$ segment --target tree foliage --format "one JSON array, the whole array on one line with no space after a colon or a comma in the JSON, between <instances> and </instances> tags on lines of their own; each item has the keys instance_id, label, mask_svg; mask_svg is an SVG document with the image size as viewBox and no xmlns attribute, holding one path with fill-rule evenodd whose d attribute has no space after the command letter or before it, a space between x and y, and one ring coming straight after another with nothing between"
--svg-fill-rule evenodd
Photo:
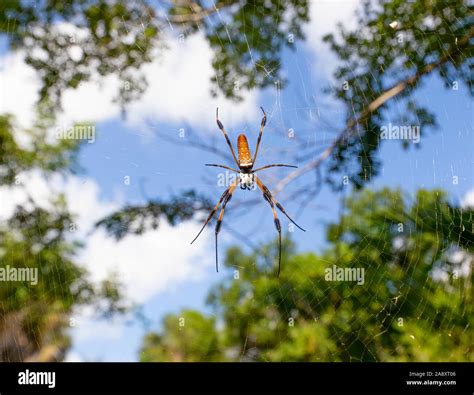
<instances>
[{"instance_id":1,"label":"tree foliage","mask_svg":"<svg viewBox=\"0 0 474 395\"><path fill-rule=\"evenodd\" d=\"M46 129L37 125L33 129L21 131L30 142L29 147L24 147L19 145L15 136L14 119L10 114L0 115L0 185L11 185L19 180L17 177L22 171L26 171L36 167L39 167L47 173L68 169L74 169L76 167L76 156L79 146L78 141L64 139L52 144L47 141L47 134ZM20 133L17 127L16 132Z\"/></svg>"},{"instance_id":2,"label":"tree foliage","mask_svg":"<svg viewBox=\"0 0 474 395\"><path fill-rule=\"evenodd\" d=\"M348 124L352 132L336 149L331 157L328 177L329 181L335 173L350 174L350 179L356 187L361 187L378 173L380 160L375 156L380 144L380 128L386 122L390 99L396 95L399 106L405 107L395 116L398 125L419 125L423 134L431 126L436 126L436 117L429 109L419 105L413 93L422 85L423 77L430 74L437 74L448 89L457 89L464 84L470 93L474 92L470 63L473 57L472 42L474 31L472 24L472 7L462 0L435 1L427 0L406 1L400 0L366 0L358 13L356 29L349 31L340 24L338 33L326 35L325 39L342 63L333 74L339 84L331 92L344 104ZM406 140L403 147L408 148Z\"/></svg>"},{"instance_id":3,"label":"tree foliage","mask_svg":"<svg viewBox=\"0 0 474 395\"><path fill-rule=\"evenodd\" d=\"M213 22L205 22L208 39L214 54L212 64L216 74L214 93L219 89L223 91L226 97L242 98L242 92L256 88L262 88L274 85L280 88L284 85L286 80L281 73L281 51L283 47L294 49L293 43L298 39L304 38L302 26L309 21L308 11L309 6L307 0L292 0L286 1L274 0L262 2L246 0L238 3L240 7L232 7L225 21L222 17L218 23Z\"/></svg>"},{"instance_id":4,"label":"tree foliage","mask_svg":"<svg viewBox=\"0 0 474 395\"><path fill-rule=\"evenodd\" d=\"M214 53L213 64L216 73L212 81L216 95L219 91L229 98L240 99L242 90L267 86L277 80L283 82L279 58L282 46L290 43L287 36L302 37L301 25L308 20L308 5L306 0L299 0L258 2L253 0L240 1L224 0L215 2L179 0L157 6L155 2L146 0L135 1L113 0L73 0L63 1L51 0L23 2L19 0L5 0L0 6L0 33L6 34L13 48L26 50L26 62L34 67L41 77L40 101L47 100L52 104L52 111L60 106L62 93L67 89L76 89L82 81L114 74L122 83L116 98L123 108L129 102L138 98L146 88L147 83L140 69L144 65L163 53L167 40L203 31ZM171 34L163 34L170 24L173 28Z\"/></svg>"},{"instance_id":5,"label":"tree foliage","mask_svg":"<svg viewBox=\"0 0 474 395\"><path fill-rule=\"evenodd\" d=\"M188 322L185 335L180 331L179 318L190 311L169 316L159 334L147 334L140 357L147 360L194 360L183 351L190 344L208 345L204 353L220 360L274 361L472 361L472 335L469 329L474 323L472 292L473 278L472 268L474 239L471 227L474 211L452 206L441 191L420 190L412 201L400 191L386 189L375 192L367 190L348 198L344 215L327 229L328 247L320 254L295 254L289 240L285 246L285 264L280 278L275 278L274 269L262 255L276 256L276 245L271 244L248 256L237 246L228 250L226 266L240 273L236 280L235 273L213 289L208 298L219 325L204 327ZM348 281L328 282L326 269L334 265L341 268L364 268L366 281L361 285ZM194 322L212 320L206 314L193 312L202 316ZM200 340L217 338L218 343Z\"/></svg>"},{"instance_id":6,"label":"tree foliage","mask_svg":"<svg viewBox=\"0 0 474 395\"><path fill-rule=\"evenodd\" d=\"M125 311L125 306L117 281L112 278L95 285L89 280L87 271L75 260L81 244L73 239L74 219L68 210L64 196L58 195L48 208L38 204L31 196L24 204L18 204L10 217L0 221L0 270L5 271L37 270L37 282L2 279L0 283L0 361L47 360L62 360L70 344L68 331L70 317L80 305L93 305L98 315L107 315ZM32 172L38 172L45 176L53 172L68 171L75 163L74 159L78 146L74 141L66 140L53 144L47 142L45 129L39 124L31 131L23 131L31 137L31 147L21 147L16 143L15 136L20 131L14 127L13 117L1 116L0 121L0 187L11 186L23 189L22 179Z\"/></svg>"},{"instance_id":7,"label":"tree foliage","mask_svg":"<svg viewBox=\"0 0 474 395\"><path fill-rule=\"evenodd\" d=\"M214 318L204 316L198 312L190 310L183 310L179 316L171 314L167 315L163 320L163 325L166 336L161 336L155 333L150 333L145 337L143 351L141 355L141 360L146 362L169 360L178 362L182 361L199 362L220 360L220 355L218 351L218 338L216 330L216 324ZM157 343L165 345L164 347L154 347Z\"/></svg>"},{"instance_id":8,"label":"tree foliage","mask_svg":"<svg viewBox=\"0 0 474 395\"><path fill-rule=\"evenodd\" d=\"M170 224L174 226L181 222L192 219L196 213L201 211L208 212L212 209L212 204L206 197L197 194L192 190L188 190L177 196L173 196L166 201L158 199L149 202L143 206L135 206L129 205L118 211L102 219L96 223L96 227L101 227L114 236L118 240L124 237L128 234L141 234L150 229L157 229L162 217Z\"/></svg>"}]
</instances>

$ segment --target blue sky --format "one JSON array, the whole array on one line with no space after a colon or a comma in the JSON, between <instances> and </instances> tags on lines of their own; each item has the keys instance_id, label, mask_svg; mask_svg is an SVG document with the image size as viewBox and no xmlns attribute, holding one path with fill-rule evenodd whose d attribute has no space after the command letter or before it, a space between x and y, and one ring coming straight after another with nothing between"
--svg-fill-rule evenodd
<instances>
[{"instance_id":1,"label":"blue sky","mask_svg":"<svg viewBox=\"0 0 474 395\"><path fill-rule=\"evenodd\" d=\"M147 120L162 133L176 137L179 128L191 129L205 140L216 139L219 148L227 151L227 147L214 122L215 107L220 101L193 99L196 92L192 88L178 90L175 106L166 107L165 102L141 111L130 109L133 121L120 119L100 98L97 111L110 114L101 118L96 125L98 136L95 144L85 144L80 153L80 164L85 171L78 176L88 185L94 185L96 205L107 201L108 209L121 207L125 203L140 204L150 197L164 198L187 189L195 189L217 201L224 188L217 185L218 169L203 167L206 162L232 164L230 154L227 162L218 156L192 148L184 137L182 145L174 145L156 137L142 122ZM235 144L238 133L246 131L253 149L261 118L258 107L262 105L270 115L262 142L259 164L279 162L279 151L294 152L294 142L287 138L288 129L293 128L298 136L330 142L338 127L343 125L345 108L322 94L322 89L333 81L328 77L334 64L332 58L310 43L296 43L296 52L285 51L283 55L283 69L289 80L288 85L281 93L272 88L248 94L244 104L235 107L230 103L223 103L220 117ZM423 87L415 93L416 100L436 114L439 128L422 131L421 145L403 150L399 141L384 141L378 155L383 167L379 176L370 183L370 188L399 187L411 194L419 188L440 188L446 190L455 202L459 202L474 187L472 150L474 145L472 102L463 86L458 90L447 90L436 75L424 80ZM196 308L210 312L204 302L210 287L228 274L214 271L213 229L212 224L194 246L189 246L190 237L201 224L196 221L188 231L173 230L177 248L189 252L186 265L190 271L168 279L156 292L148 291L138 298L147 318L151 320L151 329L157 329L164 314L178 311L182 308ZM105 323L78 317L79 325L72 330L74 343L70 356L70 360L136 360L144 329L139 323L127 323L120 319ZM321 251L325 243L325 226L337 218L340 197L326 186L295 220L307 229L306 233L295 231L292 235L299 251ZM237 190L235 198L227 207L225 221L257 243L268 242L276 236L271 211L263 200L257 205L233 214L233 204L260 197L260 193ZM227 246L243 242L232 237L224 224L219 245L221 263ZM276 169L260 174L270 190L288 169ZM299 207L284 198L302 181L297 181L278 197L290 215ZM182 255L175 257L171 251L163 270L176 270L176 265L184 265ZM154 255L149 266L163 259L159 244L154 251L152 238L145 253ZM387 122L396 123L398 114L396 106L392 105ZM315 115L318 107L322 117L313 120L307 116L310 107ZM102 259L117 260L112 247ZM124 185L124 176L130 176L131 185ZM191 270L198 265L201 271L195 276ZM136 277L126 277L121 279L126 283ZM164 233L156 232L157 243ZM453 176L458 176L458 184L453 184ZM0 40L3 55L8 54ZM136 262L129 262L131 273ZM200 108L192 112L198 100ZM287 222L283 216L282 223L285 230ZM160 111L168 112L166 116L159 116ZM87 107L88 103L82 100L82 106ZM197 82L207 88L206 82ZM159 270L152 274L160 277ZM331 122L331 128L323 120Z\"/></svg>"}]
</instances>

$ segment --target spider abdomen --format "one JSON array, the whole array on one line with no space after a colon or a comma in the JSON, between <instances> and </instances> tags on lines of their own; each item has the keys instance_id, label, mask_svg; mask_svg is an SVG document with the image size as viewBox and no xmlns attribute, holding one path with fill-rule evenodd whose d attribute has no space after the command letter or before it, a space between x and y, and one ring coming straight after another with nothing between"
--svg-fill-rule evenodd
<instances>
[{"instance_id":1,"label":"spider abdomen","mask_svg":"<svg viewBox=\"0 0 474 395\"><path fill-rule=\"evenodd\" d=\"M248 143L246 136L244 134L240 134L238 137L237 144L238 149L239 165L242 167L251 167L252 165L252 160Z\"/></svg>"}]
</instances>

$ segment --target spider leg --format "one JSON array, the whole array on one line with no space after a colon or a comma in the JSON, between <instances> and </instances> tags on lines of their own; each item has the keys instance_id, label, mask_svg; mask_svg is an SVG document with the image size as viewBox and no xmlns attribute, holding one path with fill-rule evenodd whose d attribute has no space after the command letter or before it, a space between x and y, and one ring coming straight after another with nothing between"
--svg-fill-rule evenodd
<instances>
[{"instance_id":1,"label":"spider leg","mask_svg":"<svg viewBox=\"0 0 474 395\"><path fill-rule=\"evenodd\" d=\"M216 164L205 164L205 166L209 166L216 167L224 168L231 171L238 173L241 173L237 170L224 165Z\"/></svg>"},{"instance_id":2,"label":"spider leg","mask_svg":"<svg viewBox=\"0 0 474 395\"><path fill-rule=\"evenodd\" d=\"M196 239L197 239L211 219L212 219L216 212L218 208L222 202L230 192L231 188L233 192L236 187L238 183L238 178L231 183L231 184L224 192L214 208L209 215L201 229L197 235L191 242L192 245Z\"/></svg>"},{"instance_id":3,"label":"spider leg","mask_svg":"<svg viewBox=\"0 0 474 395\"><path fill-rule=\"evenodd\" d=\"M259 171L265 169L273 167L283 167L298 168L298 166L283 164L270 164L272 165L267 165L263 167L253 170L253 172Z\"/></svg>"},{"instance_id":4,"label":"spider leg","mask_svg":"<svg viewBox=\"0 0 474 395\"><path fill-rule=\"evenodd\" d=\"M301 227L287 214L285 210L277 200L273 197L271 193L268 189L261 181L257 176L256 179L257 184L264 194L267 194L269 198L273 201L275 205L289 220L301 230L305 232L305 231L306 230Z\"/></svg>"},{"instance_id":5,"label":"spider leg","mask_svg":"<svg viewBox=\"0 0 474 395\"><path fill-rule=\"evenodd\" d=\"M266 119L266 114L262 107L260 107L263 113L263 117L261 122L261 126L259 134L255 151L253 161L252 163L255 163L257 156L264 128L265 127L267 118Z\"/></svg>"},{"instance_id":6,"label":"spider leg","mask_svg":"<svg viewBox=\"0 0 474 395\"><path fill-rule=\"evenodd\" d=\"M215 240L216 260L216 272L218 272L218 235L220 231L224 214L226 205L231 199L236 187L238 183L234 183L236 184L232 184L229 188L229 192L224 199L220 213L216 224L215 231Z\"/></svg>"},{"instance_id":7,"label":"spider leg","mask_svg":"<svg viewBox=\"0 0 474 395\"><path fill-rule=\"evenodd\" d=\"M226 131L225 130L223 125L219 119L218 116L218 107L216 110L216 121L219 128L223 134L230 149L235 162L237 165L238 167L239 165L239 163L235 154L233 147L229 138Z\"/></svg>"},{"instance_id":8,"label":"spider leg","mask_svg":"<svg viewBox=\"0 0 474 395\"><path fill-rule=\"evenodd\" d=\"M280 274L281 264L281 225L276 211L274 205L271 195L267 193L268 190L264 187L262 183L257 181L257 184L263 193L263 195L264 199L268 202L272 210L274 218L275 226L278 232L279 240L279 251L278 272L277 276L278 278Z\"/></svg>"}]
</instances>

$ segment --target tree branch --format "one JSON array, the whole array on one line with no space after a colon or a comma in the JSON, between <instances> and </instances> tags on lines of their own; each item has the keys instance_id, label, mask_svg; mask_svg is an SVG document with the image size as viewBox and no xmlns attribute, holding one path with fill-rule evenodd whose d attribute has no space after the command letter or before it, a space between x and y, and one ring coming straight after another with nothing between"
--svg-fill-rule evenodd
<instances>
[{"instance_id":1,"label":"tree branch","mask_svg":"<svg viewBox=\"0 0 474 395\"><path fill-rule=\"evenodd\" d=\"M276 194L280 192L285 188L287 184L309 171L317 167L331 155L335 148L354 133L355 126L365 121L378 109L389 100L406 90L408 87L416 85L421 78L425 75L449 61L454 61L461 53L460 48L468 46L470 40L474 35L474 27L471 27L469 34L458 40L456 47L441 57L435 62L430 63L426 65L414 75L402 81L397 83L390 88L386 90L374 100L362 111L358 117L353 118L348 121L346 127L332 143L321 153L319 157L309 162L304 166L292 172L282 179L277 185L274 192Z\"/></svg>"},{"instance_id":2,"label":"tree branch","mask_svg":"<svg viewBox=\"0 0 474 395\"><path fill-rule=\"evenodd\" d=\"M181 6L184 7L189 7L192 13L186 14L175 14L168 17L170 22L174 24L179 24L194 23L199 22L211 15L217 12L222 8L228 6L234 2L232 1L224 1L216 3L213 7L203 9L198 5L194 2L185 0Z\"/></svg>"}]
</instances>

